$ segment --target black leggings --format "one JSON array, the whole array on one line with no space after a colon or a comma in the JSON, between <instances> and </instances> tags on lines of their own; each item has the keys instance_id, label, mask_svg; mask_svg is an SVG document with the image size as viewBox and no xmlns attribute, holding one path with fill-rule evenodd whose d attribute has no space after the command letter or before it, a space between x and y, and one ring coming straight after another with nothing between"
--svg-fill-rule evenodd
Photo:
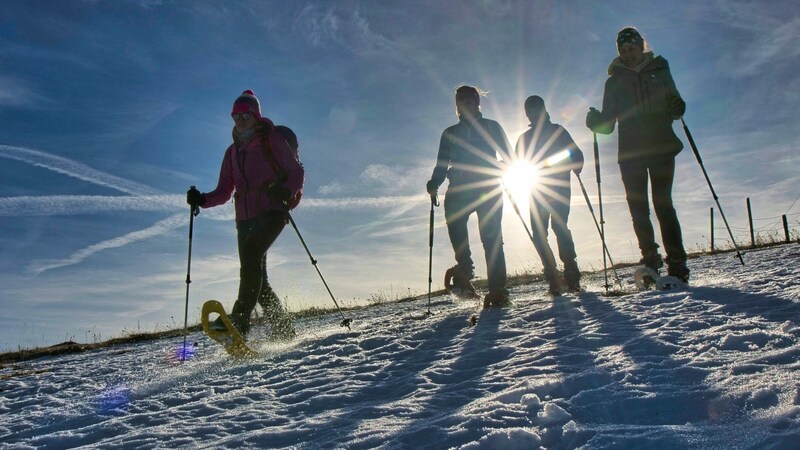
<instances>
[{"instance_id":1,"label":"black leggings","mask_svg":"<svg viewBox=\"0 0 800 450\"><path fill-rule=\"evenodd\" d=\"M249 317L256 304L262 285L262 279L266 279L266 252L279 235L286 224L286 212L270 210L263 213L256 218L238 221L237 226L238 248L240 263L240 280L238 298L234 305L232 313Z\"/></svg>"}]
</instances>

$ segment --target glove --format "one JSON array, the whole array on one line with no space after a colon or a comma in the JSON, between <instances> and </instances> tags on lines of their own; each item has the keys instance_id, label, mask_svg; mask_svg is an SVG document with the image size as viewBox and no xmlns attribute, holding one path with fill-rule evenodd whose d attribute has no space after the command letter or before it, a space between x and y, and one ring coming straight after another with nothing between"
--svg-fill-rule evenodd
<instances>
[{"instance_id":1,"label":"glove","mask_svg":"<svg viewBox=\"0 0 800 450\"><path fill-rule=\"evenodd\" d=\"M195 207L202 206L206 201L206 196L198 190L193 185L187 192L187 202L190 206Z\"/></svg>"},{"instance_id":2,"label":"glove","mask_svg":"<svg viewBox=\"0 0 800 450\"><path fill-rule=\"evenodd\" d=\"M579 176L582 171L584 164L584 158L583 154L579 149L573 154L572 161L573 172Z\"/></svg>"},{"instance_id":3,"label":"glove","mask_svg":"<svg viewBox=\"0 0 800 450\"><path fill-rule=\"evenodd\" d=\"M270 187L267 192L270 198L275 201L281 203L287 203L291 196L290 190L282 185L277 185L277 184Z\"/></svg>"},{"instance_id":4,"label":"glove","mask_svg":"<svg viewBox=\"0 0 800 450\"><path fill-rule=\"evenodd\" d=\"M685 113L686 105L685 101L678 96L674 96L671 100L668 106L669 112L672 116L672 117L679 118Z\"/></svg>"},{"instance_id":5,"label":"glove","mask_svg":"<svg viewBox=\"0 0 800 450\"><path fill-rule=\"evenodd\" d=\"M596 109L591 106L586 117L586 126L593 131L596 132L595 128L599 126L603 119L602 117L602 113Z\"/></svg>"},{"instance_id":6,"label":"glove","mask_svg":"<svg viewBox=\"0 0 800 450\"><path fill-rule=\"evenodd\" d=\"M427 193L432 195L437 193L439 185L434 182L434 180L429 180L426 185L426 189Z\"/></svg>"}]
</instances>

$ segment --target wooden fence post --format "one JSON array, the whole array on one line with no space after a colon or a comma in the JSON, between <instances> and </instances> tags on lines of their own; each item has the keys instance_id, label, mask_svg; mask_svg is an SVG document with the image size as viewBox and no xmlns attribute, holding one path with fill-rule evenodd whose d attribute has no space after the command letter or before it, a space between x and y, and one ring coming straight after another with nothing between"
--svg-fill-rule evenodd
<instances>
[{"instance_id":1,"label":"wooden fence post","mask_svg":"<svg viewBox=\"0 0 800 450\"><path fill-rule=\"evenodd\" d=\"M714 210L712 206L710 209L710 240L711 254L714 254L715 250L714 245Z\"/></svg>"},{"instance_id":2,"label":"wooden fence post","mask_svg":"<svg viewBox=\"0 0 800 450\"><path fill-rule=\"evenodd\" d=\"M790 241L790 237L788 225L787 217L784 213L784 215L782 215L783 226L785 234L785 243L789 243Z\"/></svg>"},{"instance_id":3,"label":"wooden fence post","mask_svg":"<svg viewBox=\"0 0 800 450\"><path fill-rule=\"evenodd\" d=\"M755 247L754 230L754 228L752 216L752 212L750 198L748 197L747 196L746 201L748 216L750 232L751 242L751 247Z\"/></svg>"}]
</instances>

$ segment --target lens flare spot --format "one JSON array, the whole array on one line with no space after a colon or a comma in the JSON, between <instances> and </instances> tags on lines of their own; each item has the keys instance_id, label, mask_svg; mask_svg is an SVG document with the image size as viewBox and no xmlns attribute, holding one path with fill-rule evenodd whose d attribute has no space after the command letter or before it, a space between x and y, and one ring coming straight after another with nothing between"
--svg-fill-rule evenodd
<instances>
[{"instance_id":1,"label":"lens flare spot","mask_svg":"<svg viewBox=\"0 0 800 450\"><path fill-rule=\"evenodd\" d=\"M502 179L505 186L520 206L526 205L532 189L537 184L538 178L538 170L534 165L526 161L515 161L506 169Z\"/></svg>"},{"instance_id":2,"label":"lens flare spot","mask_svg":"<svg viewBox=\"0 0 800 450\"><path fill-rule=\"evenodd\" d=\"M97 408L100 413L107 414L119 413L123 412L130 402L132 394L132 390L127 386L123 384L115 384L117 385L112 385L103 390L97 398Z\"/></svg>"},{"instance_id":3,"label":"lens flare spot","mask_svg":"<svg viewBox=\"0 0 800 450\"><path fill-rule=\"evenodd\" d=\"M179 345L174 351L173 355L173 360L176 361L181 362L192 359L196 354L196 349L197 343L187 342Z\"/></svg>"}]
</instances>

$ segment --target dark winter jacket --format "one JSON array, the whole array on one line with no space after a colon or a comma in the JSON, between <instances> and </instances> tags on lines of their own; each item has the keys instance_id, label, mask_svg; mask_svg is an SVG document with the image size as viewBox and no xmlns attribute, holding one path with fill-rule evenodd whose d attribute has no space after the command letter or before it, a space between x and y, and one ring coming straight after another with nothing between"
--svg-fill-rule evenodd
<instances>
[{"instance_id":1,"label":"dark winter jacket","mask_svg":"<svg viewBox=\"0 0 800 450\"><path fill-rule=\"evenodd\" d=\"M565 128L558 124L551 123L549 118L538 124L531 124L529 129L519 137L515 150L517 159L529 161L539 169L540 176L556 179L564 181L569 180L569 174L571 170L582 170L584 159L584 155ZM569 151L569 157L555 161L549 159L565 150Z\"/></svg>"},{"instance_id":2,"label":"dark winter jacket","mask_svg":"<svg viewBox=\"0 0 800 450\"><path fill-rule=\"evenodd\" d=\"M672 105L676 102L683 103L671 75L667 60L660 56L654 58L652 52L647 52L645 61L636 68L632 69L624 65L617 56L607 69L610 77L606 80L601 115L601 122L590 128L597 133L606 134L613 132L615 122L619 123L618 156L619 162L649 156L666 155L675 156L682 150L683 145L674 132L671 123L682 116L685 110L685 103L677 112Z\"/></svg>"},{"instance_id":3,"label":"dark winter jacket","mask_svg":"<svg viewBox=\"0 0 800 450\"><path fill-rule=\"evenodd\" d=\"M495 183L485 183L492 180L499 182L501 175L501 164L497 158L498 154L503 161L508 161L510 156L510 145L503 129L499 123L493 120L483 118L479 112L477 119L471 120L465 117L460 118L459 123L444 130L441 137L436 166L433 171L430 182L439 187L446 178L450 179L448 189L478 187L493 189Z\"/></svg>"},{"instance_id":4,"label":"dark winter jacket","mask_svg":"<svg viewBox=\"0 0 800 450\"><path fill-rule=\"evenodd\" d=\"M302 189L304 180L304 169L295 157L286 140L274 130L274 124L268 119L262 117L261 122L253 135L242 141L234 135L235 142L228 147L223 158L217 188L205 194L206 199L202 207L207 208L223 204L228 201L235 190L235 211L237 220L251 219L268 210L284 210L285 208L280 202L273 200L267 192L268 187L277 183L287 188L292 196ZM263 139L268 139L273 158L270 159L263 144Z\"/></svg>"}]
</instances>

